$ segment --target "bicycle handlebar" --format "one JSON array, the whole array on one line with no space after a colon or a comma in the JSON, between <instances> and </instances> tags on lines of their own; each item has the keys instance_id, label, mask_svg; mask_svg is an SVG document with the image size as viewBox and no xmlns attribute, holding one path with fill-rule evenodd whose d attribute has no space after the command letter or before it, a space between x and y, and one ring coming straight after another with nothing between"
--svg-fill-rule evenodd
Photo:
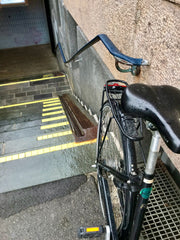
<instances>
[{"instance_id":1,"label":"bicycle handlebar","mask_svg":"<svg viewBox=\"0 0 180 240\"><path fill-rule=\"evenodd\" d=\"M140 58L133 58L121 53L118 49L109 38L106 34L100 34L91 40L74 54L70 59L66 60L60 43L58 43L59 48L63 59L64 63L68 63L74 59L74 58L80 54L85 50L93 45L99 41L101 41L108 50L115 58L118 62L124 63L128 65L136 65L134 66L148 65L148 63L147 61Z\"/></svg>"}]
</instances>

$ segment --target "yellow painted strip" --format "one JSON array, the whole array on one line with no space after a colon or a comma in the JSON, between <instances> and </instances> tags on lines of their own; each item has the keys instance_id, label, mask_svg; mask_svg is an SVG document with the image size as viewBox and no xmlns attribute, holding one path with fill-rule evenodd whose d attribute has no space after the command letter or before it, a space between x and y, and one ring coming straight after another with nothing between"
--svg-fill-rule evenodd
<instances>
[{"instance_id":1,"label":"yellow painted strip","mask_svg":"<svg viewBox=\"0 0 180 240\"><path fill-rule=\"evenodd\" d=\"M44 135L37 137L37 139L38 141L45 140L49 139L63 136L70 135L72 134L72 131L68 130L70 131L65 131L53 133L52 134Z\"/></svg>"},{"instance_id":2,"label":"yellow painted strip","mask_svg":"<svg viewBox=\"0 0 180 240\"><path fill-rule=\"evenodd\" d=\"M49 118L43 119L42 118L42 122L46 122L55 121L61 119L66 119L66 116L64 115L56 117Z\"/></svg>"},{"instance_id":3,"label":"yellow painted strip","mask_svg":"<svg viewBox=\"0 0 180 240\"><path fill-rule=\"evenodd\" d=\"M54 75L51 73L49 74L44 74L43 77L52 77Z\"/></svg>"},{"instance_id":4,"label":"yellow painted strip","mask_svg":"<svg viewBox=\"0 0 180 240\"><path fill-rule=\"evenodd\" d=\"M0 109L3 109L8 108L21 106L26 105L34 104L44 102L44 100L36 100L38 101L25 102L17 104L2 106L0 106ZM55 98L50 98L53 99Z\"/></svg>"},{"instance_id":5,"label":"yellow painted strip","mask_svg":"<svg viewBox=\"0 0 180 240\"><path fill-rule=\"evenodd\" d=\"M58 99L53 99L55 100L44 101L43 103L44 105L48 104L57 103L59 102L60 104L60 100Z\"/></svg>"},{"instance_id":6,"label":"yellow painted strip","mask_svg":"<svg viewBox=\"0 0 180 240\"><path fill-rule=\"evenodd\" d=\"M54 102L50 104L43 104L43 108L54 106L61 106L61 103L59 102Z\"/></svg>"},{"instance_id":7,"label":"yellow painted strip","mask_svg":"<svg viewBox=\"0 0 180 240\"><path fill-rule=\"evenodd\" d=\"M59 97L53 97L55 98L45 99L44 98L44 102L48 102L53 101L60 100Z\"/></svg>"},{"instance_id":8,"label":"yellow painted strip","mask_svg":"<svg viewBox=\"0 0 180 240\"><path fill-rule=\"evenodd\" d=\"M88 227L90 228L86 228L86 232L98 232L99 231L99 227Z\"/></svg>"},{"instance_id":9,"label":"yellow painted strip","mask_svg":"<svg viewBox=\"0 0 180 240\"><path fill-rule=\"evenodd\" d=\"M69 125L69 122L63 122L59 123L52 124L41 126L41 130L47 129L54 128L62 126Z\"/></svg>"},{"instance_id":10,"label":"yellow painted strip","mask_svg":"<svg viewBox=\"0 0 180 240\"><path fill-rule=\"evenodd\" d=\"M58 106L58 107L47 108L43 109L43 112L55 110L62 109L62 106Z\"/></svg>"},{"instance_id":11,"label":"yellow painted strip","mask_svg":"<svg viewBox=\"0 0 180 240\"><path fill-rule=\"evenodd\" d=\"M53 102L60 102L60 100L57 96L57 98L55 98L44 100L43 104L49 104Z\"/></svg>"},{"instance_id":12,"label":"yellow painted strip","mask_svg":"<svg viewBox=\"0 0 180 240\"><path fill-rule=\"evenodd\" d=\"M0 157L0 163L16 160L30 157L53 152L58 151L64 150L81 146L95 143L96 141L96 139L92 140L78 143L73 142L60 145L44 148L26 152L13 155L10 156Z\"/></svg>"},{"instance_id":13,"label":"yellow painted strip","mask_svg":"<svg viewBox=\"0 0 180 240\"><path fill-rule=\"evenodd\" d=\"M64 75L60 75L62 76L58 76L46 77L38 79L36 79L28 80L31 82L42 81L50 79L63 78L66 76Z\"/></svg>"},{"instance_id":14,"label":"yellow painted strip","mask_svg":"<svg viewBox=\"0 0 180 240\"><path fill-rule=\"evenodd\" d=\"M64 113L64 110L60 110L62 111L57 111L45 113L42 114L43 118L45 116L57 115L58 114Z\"/></svg>"},{"instance_id":15,"label":"yellow painted strip","mask_svg":"<svg viewBox=\"0 0 180 240\"><path fill-rule=\"evenodd\" d=\"M42 78L29 80L16 82L12 82L4 84L0 84L0 87L14 85L26 83L31 82L42 81L50 79L62 78L66 76L64 75L62 75L60 76L46 77Z\"/></svg>"}]
</instances>

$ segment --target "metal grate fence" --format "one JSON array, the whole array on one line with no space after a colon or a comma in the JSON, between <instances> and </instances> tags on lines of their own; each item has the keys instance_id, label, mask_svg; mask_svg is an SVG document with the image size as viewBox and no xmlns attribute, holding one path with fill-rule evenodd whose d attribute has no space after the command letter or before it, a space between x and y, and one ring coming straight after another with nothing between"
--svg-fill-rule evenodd
<instances>
[{"instance_id":1,"label":"metal grate fence","mask_svg":"<svg viewBox=\"0 0 180 240\"><path fill-rule=\"evenodd\" d=\"M163 163L159 161L157 165L156 172L155 180L152 193L150 199L143 226L142 232L142 236L144 240L162 240L160 239L167 240L176 240L180 239L180 191L174 182Z\"/></svg>"}]
</instances>

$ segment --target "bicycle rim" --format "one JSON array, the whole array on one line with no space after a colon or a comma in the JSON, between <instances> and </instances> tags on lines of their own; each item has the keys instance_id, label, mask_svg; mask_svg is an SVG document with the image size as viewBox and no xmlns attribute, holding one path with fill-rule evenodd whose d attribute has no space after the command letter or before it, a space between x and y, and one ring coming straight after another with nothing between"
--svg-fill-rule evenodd
<instances>
[{"instance_id":1,"label":"bicycle rim","mask_svg":"<svg viewBox=\"0 0 180 240\"><path fill-rule=\"evenodd\" d=\"M122 142L122 137L121 132L112 114L111 109L108 103L105 103L102 109L102 119L99 124L98 133L98 138L97 153L98 157L97 161L102 162L111 167L121 172L126 173L126 169L124 159L124 150ZM122 228L124 216L124 211L126 200L126 194L124 189L117 187L115 179L110 174L104 173L108 183L110 194L113 210L115 220L116 224L116 228L119 230ZM108 215L104 206L103 193L102 195L100 191L100 196L101 206L104 214ZM108 131L106 130L109 125Z\"/></svg>"}]
</instances>

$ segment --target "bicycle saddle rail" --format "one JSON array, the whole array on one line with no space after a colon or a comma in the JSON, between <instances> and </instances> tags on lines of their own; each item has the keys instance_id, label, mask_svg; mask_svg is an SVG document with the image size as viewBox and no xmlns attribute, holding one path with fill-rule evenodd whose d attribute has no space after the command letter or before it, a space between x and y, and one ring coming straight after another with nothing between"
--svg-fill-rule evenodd
<instances>
[{"instance_id":1,"label":"bicycle saddle rail","mask_svg":"<svg viewBox=\"0 0 180 240\"><path fill-rule=\"evenodd\" d=\"M108 50L115 58L118 62L120 62L124 64L131 65L139 66L144 65L148 65L148 63L147 61L140 58L133 58L126 55L122 54L109 38L106 34L100 34L91 40L76 52L72 57L67 60L66 59L61 45L59 41L58 46L61 53L62 58L64 63L68 63L75 59L77 56L90 47L99 41L101 41Z\"/></svg>"}]
</instances>

